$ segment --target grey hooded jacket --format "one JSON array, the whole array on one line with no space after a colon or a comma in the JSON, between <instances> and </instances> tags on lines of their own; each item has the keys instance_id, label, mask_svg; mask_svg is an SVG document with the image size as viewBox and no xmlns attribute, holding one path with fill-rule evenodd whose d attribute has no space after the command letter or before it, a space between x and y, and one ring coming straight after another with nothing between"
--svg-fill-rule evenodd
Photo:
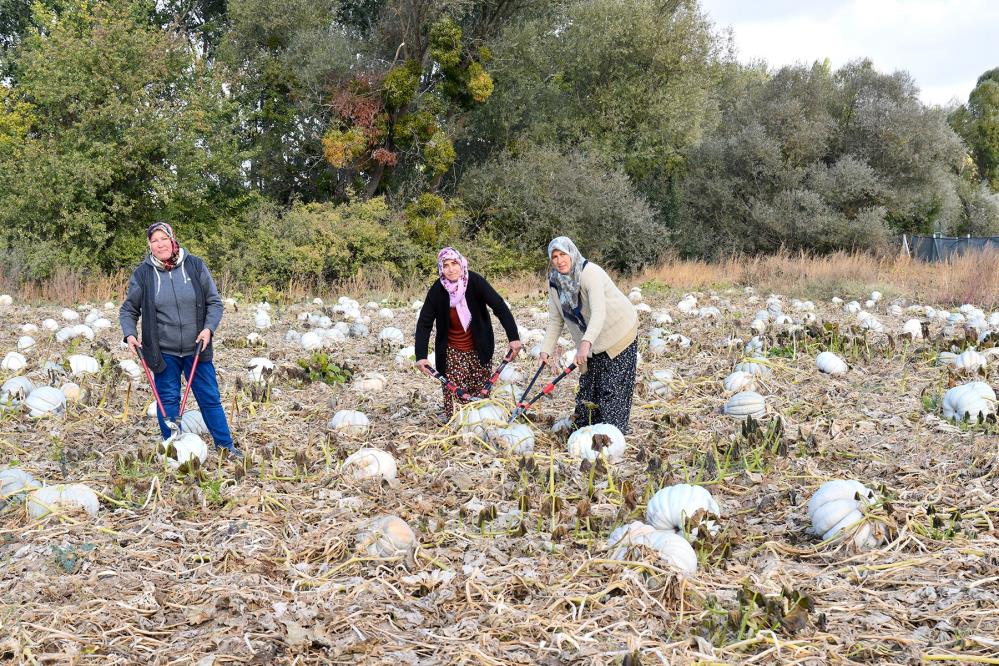
<instances>
[{"instance_id":1,"label":"grey hooded jacket","mask_svg":"<svg viewBox=\"0 0 999 666\"><path fill-rule=\"evenodd\" d=\"M119 315L119 320L126 340L130 335L138 337L137 326L140 316L142 320L142 343L143 355L153 372L161 372L164 365L161 353L187 357L195 352L195 340L200 331L207 327L214 334L222 318L223 304L211 275L201 259L182 251L178 265L169 271L157 269L149 256L133 271ZM208 347L199 357L202 361L211 361L213 349L210 343Z\"/></svg>"}]
</instances>

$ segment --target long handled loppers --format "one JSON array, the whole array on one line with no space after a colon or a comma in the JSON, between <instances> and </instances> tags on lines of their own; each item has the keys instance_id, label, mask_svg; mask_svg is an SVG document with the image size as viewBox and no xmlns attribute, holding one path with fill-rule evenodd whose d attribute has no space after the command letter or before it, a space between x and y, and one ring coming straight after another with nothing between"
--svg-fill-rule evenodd
<instances>
[{"instance_id":1,"label":"long handled loppers","mask_svg":"<svg viewBox=\"0 0 999 666\"><path fill-rule=\"evenodd\" d=\"M460 400L464 402L473 402L488 399L492 389L498 380L503 371L506 367L513 359L513 350L509 350L503 359L501 363L492 374L478 393L474 395L465 389L460 388L441 373L428 365L425 369L428 376L438 380L446 389L450 391Z\"/></svg>"},{"instance_id":2,"label":"long handled loppers","mask_svg":"<svg viewBox=\"0 0 999 666\"><path fill-rule=\"evenodd\" d=\"M571 373L577 367L575 363L572 363L542 389L536 396L526 403L522 400L512 414L508 423L513 423L516 418L525 413L536 402L543 396L551 393L557 384ZM534 380L531 381L533 386ZM527 392L525 391L525 397Z\"/></svg>"}]
</instances>

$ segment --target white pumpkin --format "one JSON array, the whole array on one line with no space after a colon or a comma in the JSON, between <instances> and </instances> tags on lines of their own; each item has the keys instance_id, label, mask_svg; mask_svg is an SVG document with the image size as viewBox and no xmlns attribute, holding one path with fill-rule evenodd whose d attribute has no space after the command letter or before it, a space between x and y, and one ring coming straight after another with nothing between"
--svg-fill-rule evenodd
<instances>
[{"instance_id":1,"label":"white pumpkin","mask_svg":"<svg viewBox=\"0 0 999 666\"><path fill-rule=\"evenodd\" d=\"M7 371L17 372L23 369L27 366L27 360L25 356L19 352L13 351L7 353L0 364L0 369Z\"/></svg>"},{"instance_id":2,"label":"white pumpkin","mask_svg":"<svg viewBox=\"0 0 999 666\"><path fill-rule=\"evenodd\" d=\"M914 340L923 339L922 324L919 319L909 319L904 323L902 331L904 334L908 334Z\"/></svg>"},{"instance_id":3,"label":"white pumpkin","mask_svg":"<svg viewBox=\"0 0 999 666\"><path fill-rule=\"evenodd\" d=\"M347 457L341 467L341 471L357 479L379 478L390 481L395 479L397 475L397 465L392 455L379 449L367 447L360 449Z\"/></svg>"},{"instance_id":4,"label":"white pumpkin","mask_svg":"<svg viewBox=\"0 0 999 666\"><path fill-rule=\"evenodd\" d=\"M80 354L69 355L68 360L71 374L75 376L81 376L85 374L96 374L100 372L100 363L92 356Z\"/></svg>"},{"instance_id":5,"label":"white pumpkin","mask_svg":"<svg viewBox=\"0 0 999 666\"><path fill-rule=\"evenodd\" d=\"M972 382L953 387L945 393L942 407L944 419L953 420L977 420L979 416L986 417L996 412L996 394L990 386L983 382Z\"/></svg>"},{"instance_id":6,"label":"white pumpkin","mask_svg":"<svg viewBox=\"0 0 999 666\"><path fill-rule=\"evenodd\" d=\"M341 410L336 412L328 424L329 428L345 434L360 437L364 436L368 432L369 426L369 419L364 413L354 410Z\"/></svg>"},{"instance_id":7,"label":"white pumpkin","mask_svg":"<svg viewBox=\"0 0 999 666\"><path fill-rule=\"evenodd\" d=\"M273 374L275 366L271 360L265 357L253 357L246 363L247 375L249 380L254 383L259 384L267 382Z\"/></svg>"},{"instance_id":8,"label":"white pumpkin","mask_svg":"<svg viewBox=\"0 0 999 666\"><path fill-rule=\"evenodd\" d=\"M42 386L33 390L24 401L24 405L29 409L29 416L32 418L39 418L48 415L56 414L65 410L66 404L66 397L60 390L50 386Z\"/></svg>"},{"instance_id":9,"label":"white pumpkin","mask_svg":"<svg viewBox=\"0 0 999 666\"><path fill-rule=\"evenodd\" d=\"M8 306L12 305L13 299L9 294L2 294L0 297L0 306Z\"/></svg>"},{"instance_id":10,"label":"white pumpkin","mask_svg":"<svg viewBox=\"0 0 999 666\"><path fill-rule=\"evenodd\" d=\"M396 348L403 346L405 340L405 336L401 330L395 327L386 327L379 333L378 338L379 342L382 346Z\"/></svg>"},{"instance_id":11,"label":"white pumpkin","mask_svg":"<svg viewBox=\"0 0 999 666\"><path fill-rule=\"evenodd\" d=\"M650 339L648 350L649 353L653 355L662 355L668 352L669 347L666 341L661 338L655 337Z\"/></svg>"},{"instance_id":12,"label":"white pumpkin","mask_svg":"<svg viewBox=\"0 0 999 666\"><path fill-rule=\"evenodd\" d=\"M856 480L833 480L823 484L810 499L808 503L808 512L811 523L809 532L820 537L824 541L840 536L840 532L857 527L850 538L854 546L860 549L874 548L882 542L884 535L884 526L874 521L864 522L863 508L876 500L874 492Z\"/></svg>"},{"instance_id":13,"label":"white pumpkin","mask_svg":"<svg viewBox=\"0 0 999 666\"><path fill-rule=\"evenodd\" d=\"M172 447L176 455L172 455L169 447L166 452L158 456L160 460L165 462L171 469L176 470L182 465L196 459L202 464L208 459L208 447L204 440L194 432L182 432L182 433L163 442L161 446Z\"/></svg>"},{"instance_id":14,"label":"white pumpkin","mask_svg":"<svg viewBox=\"0 0 999 666\"><path fill-rule=\"evenodd\" d=\"M766 413L766 405L764 397L758 393L753 391L743 391L734 395L728 400L724 406L724 413L731 416L744 419L749 416L756 418L762 418Z\"/></svg>"},{"instance_id":15,"label":"white pumpkin","mask_svg":"<svg viewBox=\"0 0 999 666\"><path fill-rule=\"evenodd\" d=\"M70 322L79 320L79 314L74 310L68 308L62 309L61 315L64 320Z\"/></svg>"},{"instance_id":16,"label":"white pumpkin","mask_svg":"<svg viewBox=\"0 0 999 666\"><path fill-rule=\"evenodd\" d=\"M258 309L255 314L254 320L255 326L258 329L264 330L270 328L273 323L269 314L266 310Z\"/></svg>"},{"instance_id":17,"label":"white pumpkin","mask_svg":"<svg viewBox=\"0 0 999 666\"><path fill-rule=\"evenodd\" d=\"M671 384L674 379L674 373L672 369L658 370L653 372L653 379L647 385L650 393L660 398L668 399L672 394Z\"/></svg>"},{"instance_id":18,"label":"white pumpkin","mask_svg":"<svg viewBox=\"0 0 999 666\"><path fill-rule=\"evenodd\" d=\"M415 362L415 346L408 346L402 348L396 352L394 359L395 365L400 368L404 368L414 364Z\"/></svg>"},{"instance_id":19,"label":"white pumpkin","mask_svg":"<svg viewBox=\"0 0 999 666\"><path fill-rule=\"evenodd\" d=\"M42 327L46 330L51 331L55 331L59 329L59 325L57 321L51 318L46 318L48 319L43 320Z\"/></svg>"},{"instance_id":20,"label":"white pumpkin","mask_svg":"<svg viewBox=\"0 0 999 666\"><path fill-rule=\"evenodd\" d=\"M515 366L510 364L502 369L499 377L500 381L510 384L516 384L524 379L524 374Z\"/></svg>"},{"instance_id":21,"label":"white pumpkin","mask_svg":"<svg viewBox=\"0 0 999 666\"><path fill-rule=\"evenodd\" d=\"M666 343L672 346L685 349L691 347L691 339L681 334L675 334L677 333L668 335L665 339Z\"/></svg>"},{"instance_id":22,"label":"white pumpkin","mask_svg":"<svg viewBox=\"0 0 999 666\"><path fill-rule=\"evenodd\" d=\"M83 394L81 388L78 384L71 382L67 382L60 387L60 391L65 395L67 402L79 402Z\"/></svg>"},{"instance_id":23,"label":"white pumpkin","mask_svg":"<svg viewBox=\"0 0 999 666\"><path fill-rule=\"evenodd\" d=\"M140 379L143 373L143 371L136 361L129 359L120 360L118 365L121 370L129 379L129 381L135 381Z\"/></svg>"},{"instance_id":24,"label":"white pumpkin","mask_svg":"<svg viewBox=\"0 0 999 666\"><path fill-rule=\"evenodd\" d=\"M643 297L641 291L636 288L629 292L628 298L633 304L637 304L641 302Z\"/></svg>"},{"instance_id":25,"label":"white pumpkin","mask_svg":"<svg viewBox=\"0 0 999 666\"><path fill-rule=\"evenodd\" d=\"M722 515L719 505L704 487L687 484L676 484L659 490L650 500L646 509L646 521L657 529L666 530L683 531L687 520L700 511L717 518ZM713 534L718 532L718 526L713 520L706 520L702 524ZM698 527L694 525L689 536L693 539L698 535Z\"/></svg>"},{"instance_id":26,"label":"white pumpkin","mask_svg":"<svg viewBox=\"0 0 999 666\"><path fill-rule=\"evenodd\" d=\"M381 392L387 386L387 380L385 376L379 373L373 372L371 373L366 373L358 378L353 380L351 385L356 390L362 393L374 393Z\"/></svg>"},{"instance_id":27,"label":"white pumpkin","mask_svg":"<svg viewBox=\"0 0 999 666\"><path fill-rule=\"evenodd\" d=\"M758 361L762 359L753 359L757 357L753 357L735 366L734 370L745 372L756 377L764 379L768 378L772 375L772 371L770 367L764 363Z\"/></svg>"},{"instance_id":28,"label":"white pumpkin","mask_svg":"<svg viewBox=\"0 0 999 666\"><path fill-rule=\"evenodd\" d=\"M828 351L824 351L817 355L816 360L816 364L820 372L832 375L839 375L846 374L849 368L846 362L836 354Z\"/></svg>"},{"instance_id":29,"label":"white pumpkin","mask_svg":"<svg viewBox=\"0 0 999 666\"><path fill-rule=\"evenodd\" d=\"M937 365L952 365L957 358L957 354L947 351L943 351L938 354L937 359Z\"/></svg>"},{"instance_id":30,"label":"white pumpkin","mask_svg":"<svg viewBox=\"0 0 999 666\"><path fill-rule=\"evenodd\" d=\"M697 309L697 299L691 294L687 294L683 298L676 306L679 311L684 314L691 314Z\"/></svg>"},{"instance_id":31,"label":"white pumpkin","mask_svg":"<svg viewBox=\"0 0 999 666\"><path fill-rule=\"evenodd\" d=\"M602 451L608 462L615 462L623 457L625 449L625 437L615 425L604 423L598 423L580 428L571 434L567 443L569 454L575 458L594 461L600 456L599 449L595 450L593 440L594 436L601 435L610 439L602 449Z\"/></svg>"},{"instance_id":32,"label":"white pumpkin","mask_svg":"<svg viewBox=\"0 0 999 666\"><path fill-rule=\"evenodd\" d=\"M673 319L667 312L663 311L657 311L653 316L653 322L660 326L674 323L673 322Z\"/></svg>"},{"instance_id":33,"label":"white pumpkin","mask_svg":"<svg viewBox=\"0 0 999 666\"><path fill-rule=\"evenodd\" d=\"M758 334L757 336L753 336L745 346L744 351L748 354L755 354L762 353L764 348L764 341Z\"/></svg>"},{"instance_id":34,"label":"white pumpkin","mask_svg":"<svg viewBox=\"0 0 999 666\"><path fill-rule=\"evenodd\" d=\"M99 507L99 501L95 492L84 484L69 484L63 485L47 486L36 490L29 494L27 501L27 510L30 517L34 519L42 518L52 512L58 513L82 510L93 517L97 514Z\"/></svg>"},{"instance_id":35,"label":"white pumpkin","mask_svg":"<svg viewBox=\"0 0 999 666\"><path fill-rule=\"evenodd\" d=\"M307 351L313 351L323 346L324 342L324 338L316 331L309 331L301 335L300 344Z\"/></svg>"},{"instance_id":36,"label":"white pumpkin","mask_svg":"<svg viewBox=\"0 0 999 666\"><path fill-rule=\"evenodd\" d=\"M704 319L709 319L716 320L721 318L721 313L718 307L712 306L707 306L699 309L698 314L699 318Z\"/></svg>"},{"instance_id":37,"label":"white pumpkin","mask_svg":"<svg viewBox=\"0 0 999 666\"><path fill-rule=\"evenodd\" d=\"M22 498L29 492L41 486L29 472L16 468L9 468L0 471L0 508L4 507L7 502Z\"/></svg>"},{"instance_id":38,"label":"white pumpkin","mask_svg":"<svg viewBox=\"0 0 999 666\"><path fill-rule=\"evenodd\" d=\"M456 425L461 433L467 436L476 436L484 439L489 437L493 431L506 426L509 415L501 406L491 403L471 403L461 406L456 419Z\"/></svg>"},{"instance_id":39,"label":"white pumpkin","mask_svg":"<svg viewBox=\"0 0 999 666\"><path fill-rule=\"evenodd\" d=\"M389 515L375 518L367 522L356 536L356 542L358 550L372 557L395 558L404 557L416 548L416 538L415 534L405 521L395 515Z\"/></svg>"},{"instance_id":40,"label":"white pumpkin","mask_svg":"<svg viewBox=\"0 0 999 666\"><path fill-rule=\"evenodd\" d=\"M27 377L21 376L17 376L9 379L0 386L0 407L17 407L35 388L33 384Z\"/></svg>"},{"instance_id":41,"label":"white pumpkin","mask_svg":"<svg viewBox=\"0 0 999 666\"><path fill-rule=\"evenodd\" d=\"M986 356L973 349L968 349L955 357L950 365L955 372L961 374L973 374L988 366L988 360Z\"/></svg>"},{"instance_id":42,"label":"white pumpkin","mask_svg":"<svg viewBox=\"0 0 999 666\"><path fill-rule=\"evenodd\" d=\"M530 427L524 424L515 424L508 427L496 429L493 434L496 440L503 443L509 453L517 455L525 455L533 452L535 440L534 435Z\"/></svg>"},{"instance_id":43,"label":"white pumpkin","mask_svg":"<svg viewBox=\"0 0 999 666\"><path fill-rule=\"evenodd\" d=\"M642 531L635 535L631 540L634 545L641 545L653 549L662 561L687 574L694 574L697 569L697 555L688 541L680 535L672 531L654 530L652 531Z\"/></svg>"},{"instance_id":44,"label":"white pumpkin","mask_svg":"<svg viewBox=\"0 0 999 666\"><path fill-rule=\"evenodd\" d=\"M491 394L491 398L504 404L505 407L515 406L517 402L523 395L523 388L515 384L501 383Z\"/></svg>"},{"instance_id":45,"label":"white pumpkin","mask_svg":"<svg viewBox=\"0 0 999 666\"><path fill-rule=\"evenodd\" d=\"M607 549L614 549L610 559L621 560L626 560L628 555L628 551L635 545L634 540L639 535L655 531L655 527L638 521L634 521L626 525L621 526L612 531L608 537L607 544Z\"/></svg>"},{"instance_id":46,"label":"white pumpkin","mask_svg":"<svg viewBox=\"0 0 999 666\"><path fill-rule=\"evenodd\" d=\"M735 371L727 376L723 383L724 391L731 393L735 393L755 390L756 386L756 379L754 375L741 371Z\"/></svg>"},{"instance_id":47,"label":"white pumpkin","mask_svg":"<svg viewBox=\"0 0 999 666\"><path fill-rule=\"evenodd\" d=\"M95 336L93 329L89 326L85 324L78 324L64 327L56 332L56 340L61 343L67 342L68 340L76 338L85 338L92 341Z\"/></svg>"},{"instance_id":48,"label":"white pumpkin","mask_svg":"<svg viewBox=\"0 0 999 666\"><path fill-rule=\"evenodd\" d=\"M210 432L204 420L203 415L199 410L190 409L186 409L181 417L181 421L180 425L182 432L198 435L210 435Z\"/></svg>"},{"instance_id":49,"label":"white pumpkin","mask_svg":"<svg viewBox=\"0 0 999 666\"><path fill-rule=\"evenodd\" d=\"M294 329L289 329L286 333L284 338L285 342L292 344L300 344L302 335Z\"/></svg>"},{"instance_id":50,"label":"white pumpkin","mask_svg":"<svg viewBox=\"0 0 999 666\"><path fill-rule=\"evenodd\" d=\"M568 432L572 430L574 426L572 419L569 417L563 417L554 422L551 428L551 432L554 433Z\"/></svg>"},{"instance_id":51,"label":"white pumpkin","mask_svg":"<svg viewBox=\"0 0 999 666\"><path fill-rule=\"evenodd\" d=\"M394 319L394 314L392 310L388 308L382 308L378 310L377 316L381 319L390 320Z\"/></svg>"}]
</instances>

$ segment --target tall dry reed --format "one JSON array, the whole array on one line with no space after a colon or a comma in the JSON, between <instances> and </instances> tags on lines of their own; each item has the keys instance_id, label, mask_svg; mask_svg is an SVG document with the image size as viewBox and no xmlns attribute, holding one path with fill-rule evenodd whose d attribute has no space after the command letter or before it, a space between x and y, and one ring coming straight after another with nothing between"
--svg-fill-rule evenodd
<instances>
[{"instance_id":1,"label":"tall dry reed","mask_svg":"<svg viewBox=\"0 0 999 666\"><path fill-rule=\"evenodd\" d=\"M999 253L986 250L939 263L924 263L904 257L889 257L843 252L820 256L785 252L762 256L733 256L718 262L672 258L631 276L617 278L622 288L646 283L681 292L751 286L762 292L775 292L801 298L824 299L835 297L863 299L873 290L879 290L888 298L901 297L910 301L951 307L969 302L983 308L999 308ZM32 303L51 302L69 305L82 302L121 301L129 274L123 271L106 276L63 268L45 282L23 282L16 275L0 273L0 288ZM335 283L320 283L291 280L276 293L293 303L317 296L328 299L343 295L372 300L409 300L423 297L430 282L421 274L399 279L384 271L363 271L351 279ZM500 292L512 299L542 297L547 291L546 279L539 273L489 277ZM237 276L223 270L214 276L223 295L239 292L247 299L258 298L261 290L241 283Z\"/></svg>"}]
</instances>

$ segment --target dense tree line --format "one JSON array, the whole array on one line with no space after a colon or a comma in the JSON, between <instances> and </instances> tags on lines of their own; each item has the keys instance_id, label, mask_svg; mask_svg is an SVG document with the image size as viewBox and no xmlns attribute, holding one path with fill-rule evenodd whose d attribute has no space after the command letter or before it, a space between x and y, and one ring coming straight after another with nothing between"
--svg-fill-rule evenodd
<instances>
[{"instance_id":1,"label":"dense tree line","mask_svg":"<svg viewBox=\"0 0 999 666\"><path fill-rule=\"evenodd\" d=\"M999 69L984 73L966 105L949 111L920 104L916 85L904 71L885 75L863 60L834 71L825 63L779 69L738 65L726 38L704 17L695 0L309 0L0 0L0 244L5 270L42 278L60 264L110 270L132 264L143 250L142 229L158 218L172 222L194 250L255 280L278 283L294 277L335 280L374 266L398 274L431 268L430 252L443 243L458 243L481 265L497 271L540 265L545 242L556 233L571 233L595 259L622 270L635 269L672 251L703 256L791 247L817 251L884 247L897 232L997 233L999 223Z\"/></svg>"}]
</instances>

